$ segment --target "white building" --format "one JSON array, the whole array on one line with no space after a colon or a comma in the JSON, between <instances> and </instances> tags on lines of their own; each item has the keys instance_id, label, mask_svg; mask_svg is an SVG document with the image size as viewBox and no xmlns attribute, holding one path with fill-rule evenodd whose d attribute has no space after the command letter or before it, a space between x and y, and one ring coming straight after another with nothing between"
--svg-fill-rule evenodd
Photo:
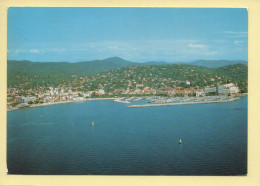
<instances>
[{"instance_id":1,"label":"white building","mask_svg":"<svg viewBox=\"0 0 260 186\"><path fill-rule=\"evenodd\" d=\"M205 96L204 92L196 92L196 97Z\"/></svg>"},{"instance_id":2,"label":"white building","mask_svg":"<svg viewBox=\"0 0 260 186\"><path fill-rule=\"evenodd\" d=\"M231 95L233 92L234 94L239 93L240 90L239 89L237 86L234 86L229 88L230 90Z\"/></svg>"},{"instance_id":3,"label":"white building","mask_svg":"<svg viewBox=\"0 0 260 186\"><path fill-rule=\"evenodd\" d=\"M48 97L45 97L43 101L44 103L48 103L53 101L51 97L50 96L46 96Z\"/></svg>"},{"instance_id":4,"label":"white building","mask_svg":"<svg viewBox=\"0 0 260 186\"><path fill-rule=\"evenodd\" d=\"M23 97L23 96L19 98L19 102L21 103L25 103L32 102L36 101L36 97Z\"/></svg>"},{"instance_id":5,"label":"white building","mask_svg":"<svg viewBox=\"0 0 260 186\"><path fill-rule=\"evenodd\" d=\"M82 97L76 97L71 99L74 101L84 101L86 99Z\"/></svg>"},{"instance_id":6,"label":"white building","mask_svg":"<svg viewBox=\"0 0 260 186\"><path fill-rule=\"evenodd\" d=\"M106 94L105 93L104 89L99 89L98 92L98 94L102 95Z\"/></svg>"},{"instance_id":7,"label":"white building","mask_svg":"<svg viewBox=\"0 0 260 186\"><path fill-rule=\"evenodd\" d=\"M92 93L93 92L86 92L84 95L84 97L91 97Z\"/></svg>"},{"instance_id":8,"label":"white building","mask_svg":"<svg viewBox=\"0 0 260 186\"><path fill-rule=\"evenodd\" d=\"M228 83L230 84L226 84L223 86L227 89L229 89L229 91L231 94L235 94L239 93L240 89L233 83Z\"/></svg>"},{"instance_id":9,"label":"white building","mask_svg":"<svg viewBox=\"0 0 260 186\"><path fill-rule=\"evenodd\" d=\"M228 88L233 87L236 85L232 83L227 84L223 85L225 87L223 88Z\"/></svg>"}]
</instances>

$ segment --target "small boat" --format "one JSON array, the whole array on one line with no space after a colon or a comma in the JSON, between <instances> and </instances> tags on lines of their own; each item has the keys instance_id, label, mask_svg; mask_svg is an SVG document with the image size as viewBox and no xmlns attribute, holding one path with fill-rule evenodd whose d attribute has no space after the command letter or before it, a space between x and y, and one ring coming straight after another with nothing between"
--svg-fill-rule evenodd
<instances>
[{"instance_id":1,"label":"small boat","mask_svg":"<svg viewBox=\"0 0 260 186\"><path fill-rule=\"evenodd\" d=\"M95 126L94 121L92 121L92 126Z\"/></svg>"},{"instance_id":2,"label":"small boat","mask_svg":"<svg viewBox=\"0 0 260 186\"><path fill-rule=\"evenodd\" d=\"M179 144L182 144L182 140L180 138Z\"/></svg>"},{"instance_id":3,"label":"small boat","mask_svg":"<svg viewBox=\"0 0 260 186\"><path fill-rule=\"evenodd\" d=\"M40 116L41 119L43 116Z\"/></svg>"}]
</instances>

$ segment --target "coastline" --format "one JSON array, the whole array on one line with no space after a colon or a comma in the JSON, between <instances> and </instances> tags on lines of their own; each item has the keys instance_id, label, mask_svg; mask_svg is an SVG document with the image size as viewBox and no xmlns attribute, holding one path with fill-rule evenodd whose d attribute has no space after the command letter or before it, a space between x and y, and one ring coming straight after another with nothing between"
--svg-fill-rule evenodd
<instances>
[{"instance_id":1,"label":"coastline","mask_svg":"<svg viewBox=\"0 0 260 186\"><path fill-rule=\"evenodd\" d=\"M36 107L47 106L59 104L71 103L76 102L92 101L95 100L112 100L117 98L86 98L88 99L80 100L69 100L65 101L53 102L48 103L36 104L32 104L28 106L24 107L19 107L21 108L15 107L13 108L8 110L7 108L7 112L9 112L22 109L27 108L32 108Z\"/></svg>"},{"instance_id":2,"label":"coastline","mask_svg":"<svg viewBox=\"0 0 260 186\"><path fill-rule=\"evenodd\" d=\"M37 107L48 106L52 105L69 103L78 102L90 101L99 100L109 100L122 99L126 97L113 97L111 98L87 98L83 100L71 100L55 102L38 104L32 104L28 106L24 107L14 107L10 109L7 108L7 112L9 112L26 108L32 108ZM224 100L209 101L201 102L191 102L173 103L154 104L132 105L129 105L128 108L133 108L148 107L167 106L182 105L201 104L220 103L230 102L238 100L239 99L232 98L234 99ZM239 94L238 97L241 97L246 96L249 94L245 93L243 94ZM143 96L146 97L148 96Z\"/></svg>"}]
</instances>

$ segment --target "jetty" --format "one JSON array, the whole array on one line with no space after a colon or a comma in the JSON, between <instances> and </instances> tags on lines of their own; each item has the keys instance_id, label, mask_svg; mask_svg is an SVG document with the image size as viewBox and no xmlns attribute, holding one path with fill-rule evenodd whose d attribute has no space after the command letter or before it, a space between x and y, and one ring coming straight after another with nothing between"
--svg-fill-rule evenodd
<instances>
[{"instance_id":1,"label":"jetty","mask_svg":"<svg viewBox=\"0 0 260 186\"><path fill-rule=\"evenodd\" d=\"M184 105L199 104L203 104L218 103L222 103L235 101L241 99L239 98L229 98L231 99L219 100L207 101L191 102L187 102L171 103L156 104L152 104L136 105L129 105L128 108L132 108L145 107L152 107L165 106L169 106Z\"/></svg>"},{"instance_id":2,"label":"jetty","mask_svg":"<svg viewBox=\"0 0 260 186\"><path fill-rule=\"evenodd\" d=\"M114 99L115 102L124 103L125 104L129 104L131 102L127 100L118 99Z\"/></svg>"}]
</instances>

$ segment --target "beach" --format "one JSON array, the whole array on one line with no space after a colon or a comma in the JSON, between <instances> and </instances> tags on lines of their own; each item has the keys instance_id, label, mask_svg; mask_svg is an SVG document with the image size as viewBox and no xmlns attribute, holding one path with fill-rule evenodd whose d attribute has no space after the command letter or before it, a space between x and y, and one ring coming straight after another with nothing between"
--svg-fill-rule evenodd
<instances>
[{"instance_id":1,"label":"beach","mask_svg":"<svg viewBox=\"0 0 260 186\"><path fill-rule=\"evenodd\" d=\"M25 107L17 107L9 108L7 109L8 113L10 111L12 111L25 108L31 108L35 107L48 106L58 104L62 104L76 102L82 102L86 101L99 100L107 100L116 99L114 98L86 98L88 99L80 100L69 100L65 101L53 102L48 103L36 104L32 104Z\"/></svg>"}]
</instances>

